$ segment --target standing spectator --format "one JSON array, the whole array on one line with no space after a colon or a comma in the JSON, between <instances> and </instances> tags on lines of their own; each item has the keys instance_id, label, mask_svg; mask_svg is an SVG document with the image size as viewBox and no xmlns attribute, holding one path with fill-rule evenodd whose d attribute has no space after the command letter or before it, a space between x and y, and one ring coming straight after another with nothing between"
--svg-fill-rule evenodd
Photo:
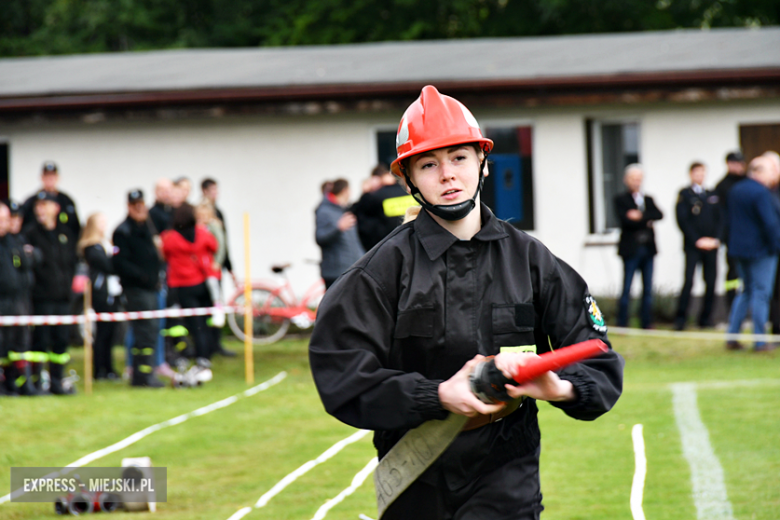
<instances>
[{"instance_id":1,"label":"standing spectator","mask_svg":"<svg viewBox=\"0 0 780 520\"><path fill-rule=\"evenodd\" d=\"M229 248L228 244L226 222L223 212L219 209L216 203L219 194L218 183L213 179L207 178L202 181L201 186L203 199L211 204L217 217L221 223L222 232L224 235L224 258L221 263L223 269L229 273L235 285L238 285L236 277L233 271Z\"/></svg>"},{"instance_id":2,"label":"standing spectator","mask_svg":"<svg viewBox=\"0 0 780 520\"><path fill-rule=\"evenodd\" d=\"M343 179L333 181L333 187L320 204L315 211L316 223L315 239L322 251L321 274L327 290L336 280L345 271L365 253L359 241L354 214L345 210L350 201L350 192L348 180Z\"/></svg>"},{"instance_id":3,"label":"standing spectator","mask_svg":"<svg viewBox=\"0 0 780 520\"><path fill-rule=\"evenodd\" d=\"M72 198L58 189L59 177L57 165L54 162L48 161L43 164L41 177L42 185L41 190L53 195L55 202L59 203L60 212L57 216L58 221L68 227L72 236L76 238L80 236L81 227L77 212L76 206ZM27 199L23 206L22 215L23 215L24 225L28 225L35 220L34 209L38 194L37 193Z\"/></svg>"},{"instance_id":4,"label":"standing spectator","mask_svg":"<svg viewBox=\"0 0 780 520\"><path fill-rule=\"evenodd\" d=\"M189 196L192 188L192 184L189 178L183 176L178 178L173 182L175 189L179 191L177 199L178 205L174 206L177 208L183 203L188 203Z\"/></svg>"},{"instance_id":5,"label":"standing spectator","mask_svg":"<svg viewBox=\"0 0 780 520\"><path fill-rule=\"evenodd\" d=\"M213 305L221 308L224 302L222 297L221 280L222 271L225 259L226 241L222 222L217 218L214 207L208 200L204 200L195 208L196 224L206 228L216 241L217 247L214 253L207 251L203 262L207 272L206 283ZM221 344L222 330L225 320L224 311L215 312L209 320L208 330L212 336L211 346L216 349L214 353L229 357L235 357L236 353L227 349Z\"/></svg>"},{"instance_id":6,"label":"standing spectator","mask_svg":"<svg viewBox=\"0 0 780 520\"><path fill-rule=\"evenodd\" d=\"M158 234L170 228L173 210L171 203L174 189L173 182L167 178L159 178L155 185L155 203L149 211L149 216L153 223Z\"/></svg>"},{"instance_id":7,"label":"standing spectator","mask_svg":"<svg viewBox=\"0 0 780 520\"><path fill-rule=\"evenodd\" d=\"M729 321L728 333L739 333L749 307L752 313L754 334L765 334L769 311L769 307L780 250L780 205L769 191L780 181L769 157L759 156L751 161L747 178L733 187L729 193L728 208L729 225L731 232L729 238L729 249L736 261L739 277L743 280L742 289L737 295L732 306ZM771 346L763 341L755 341L754 351L768 350ZM742 348L738 341L729 340L726 348L730 350L738 350Z\"/></svg>"},{"instance_id":8,"label":"standing spectator","mask_svg":"<svg viewBox=\"0 0 780 520\"><path fill-rule=\"evenodd\" d=\"M10 211L10 230L9 232L13 235L18 235L21 231L23 224L22 206L20 206L17 202L10 200L6 201L6 203Z\"/></svg>"},{"instance_id":9,"label":"standing spectator","mask_svg":"<svg viewBox=\"0 0 780 520\"><path fill-rule=\"evenodd\" d=\"M176 292L178 303L184 308L211 307L212 302L205 282L208 274L202 258L213 255L217 248L216 240L204 226L197 226L193 207L185 202L173 214L172 229L162 233L163 253L168 265L167 279L170 289ZM184 322L194 342L198 366L210 368L209 359L214 348L212 343L213 338L208 331L205 316L190 316L184 318Z\"/></svg>"},{"instance_id":10,"label":"standing spectator","mask_svg":"<svg viewBox=\"0 0 780 520\"><path fill-rule=\"evenodd\" d=\"M113 233L113 242L116 252L113 258L113 267L120 279L126 304L127 311L158 310L157 292L159 288L159 274L161 263L159 252L154 240L153 225L148 217L148 211L142 190L136 189L128 193L127 202L128 216ZM158 332L157 319L143 319L129 321L135 343L132 348L132 370L131 385L143 387L163 387L163 383L154 376L152 366Z\"/></svg>"},{"instance_id":11,"label":"standing spectator","mask_svg":"<svg viewBox=\"0 0 780 520\"><path fill-rule=\"evenodd\" d=\"M717 258L723 226L720 212L720 202L716 193L705 189L703 185L706 175L706 168L701 162L693 162L689 169L691 186L680 191L676 207L677 221L684 237L685 269L685 280L679 299L675 326L675 330L684 330L686 323L690 298L696 266L701 263L706 289L698 322L700 327L712 327L711 316L715 294L715 285L717 273Z\"/></svg>"},{"instance_id":12,"label":"standing spectator","mask_svg":"<svg viewBox=\"0 0 780 520\"><path fill-rule=\"evenodd\" d=\"M51 191L39 191L34 207L36 221L25 225L23 233L31 246L35 247L34 282L32 289L32 306L35 315L68 315L70 308L72 279L75 273L76 261L76 238L71 234L70 227L60 220L61 210L56 196ZM70 358L68 353L69 325L42 325L35 327L33 334L33 344L36 357L42 360L47 350L51 383L50 391L58 395L73 394L75 389L64 377L65 366Z\"/></svg>"},{"instance_id":13,"label":"standing spectator","mask_svg":"<svg viewBox=\"0 0 780 520\"><path fill-rule=\"evenodd\" d=\"M116 312L122 290L119 280L114 271L112 259L114 251L113 245L106 238L107 220L103 213L94 213L88 217L81 238L78 243L77 248L79 255L83 257L89 267L89 275L92 287L92 307L97 312ZM93 362L93 371L96 379L117 379L118 375L113 367L112 352L116 323L111 321L98 321L96 325L96 333L93 346L94 353Z\"/></svg>"},{"instance_id":14,"label":"standing spectator","mask_svg":"<svg viewBox=\"0 0 780 520\"><path fill-rule=\"evenodd\" d=\"M0 315L8 316L29 314L29 278L30 260L24 250L24 245L18 237L11 233L11 213L8 205L0 204ZM29 354L29 330L27 326L0 326L0 394L37 395L33 383Z\"/></svg>"},{"instance_id":15,"label":"standing spectator","mask_svg":"<svg viewBox=\"0 0 780 520\"><path fill-rule=\"evenodd\" d=\"M378 181L378 187L374 190L365 192L352 209L357 219L358 232L362 246L367 252L397 227L401 223L407 208L417 204L413 197L407 193L405 189L399 185L398 180L388 169L385 165L380 164L373 169L371 176Z\"/></svg>"},{"instance_id":16,"label":"standing spectator","mask_svg":"<svg viewBox=\"0 0 780 520\"><path fill-rule=\"evenodd\" d=\"M721 240L726 246L727 269L725 286L727 303L727 308L731 310L738 287L740 286L740 281L737 274L736 261L732 256L728 247L729 239L728 195L733 186L745 179L746 172L744 158L740 150L728 153L725 160L727 168L726 174L716 185L715 190L721 204L721 211L724 222L723 234Z\"/></svg>"},{"instance_id":17,"label":"standing spectator","mask_svg":"<svg viewBox=\"0 0 780 520\"><path fill-rule=\"evenodd\" d=\"M625 328L628 324L628 316L631 286L635 272L639 269L642 274L643 292L641 306L641 326L645 329L652 328L652 282L654 257L657 253L652 222L663 219L663 215L650 196L644 194L642 187L644 173L641 164L631 164L626 167L623 180L628 192L615 197L615 209L621 224L621 234L617 253L624 259L624 282L618 310L618 325Z\"/></svg>"},{"instance_id":18,"label":"standing spectator","mask_svg":"<svg viewBox=\"0 0 780 520\"><path fill-rule=\"evenodd\" d=\"M780 261L778 261L778 269L775 278L775 283L770 305L770 314L771 330L772 334L780 334ZM780 154L773 151L767 151L762 156L768 158L774 169L775 174L780 180ZM780 191L776 185L772 189L772 193L776 200L780 201Z\"/></svg>"}]
</instances>

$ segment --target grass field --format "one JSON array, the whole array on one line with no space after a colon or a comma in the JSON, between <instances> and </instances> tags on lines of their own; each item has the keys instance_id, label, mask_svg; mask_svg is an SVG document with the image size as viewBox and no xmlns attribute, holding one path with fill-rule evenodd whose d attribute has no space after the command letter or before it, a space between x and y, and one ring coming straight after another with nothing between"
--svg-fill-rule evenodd
<instances>
[{"instance_id":1,"label":"grass field","mask_svg":"<svg viewBox=\"0 0 780 520\"><path fill-rule=\"evenodd\" d=\"M228 519L241 508L251 506L285 476L356 431L324 413L309 373L305 340L293 340L255 349L255 385L286 371L287 377L268 389L247 397L242 358L215 360L214 380L203 388L175 390L131 389L120 383L98 382L91 397L81 393L69 398L0 399L0 495L10 492L10 467L64 466L148 427L237 394L241 397L232 404L155 431L134 443L89 464L94 467L119 466L123 457L150 456L155 465L168 467L168 502L159 504L154 519ZM545 403L540 405L543 440L542 481L546 519L632 519L629 503L634 467L631 431L634 424L643 424L648 466L643 507L647 520L697 519L689 462L685 459L675 415L670 384L694 381L698 408L722 472L735 520L777 520L780 516L780 357L777 353L725 352L721 342L612 337L613 345L627 360L624 393L614 410L593 423L576 422ZM339 494L374 455L369 434L300 477L263 506L248 513L245 519L309 519L329 499ZM376 518L371 478L326 515L327 519L357 520L360 514ZM0 503L0 519L50 518L55 515L52 504ZM72 349L75 367L81 372L81 349ZM116 518L139 518L141 513L121 513ZM230 348L241 349L239 343L227 342Z\"/></svg>"}]
</instances>

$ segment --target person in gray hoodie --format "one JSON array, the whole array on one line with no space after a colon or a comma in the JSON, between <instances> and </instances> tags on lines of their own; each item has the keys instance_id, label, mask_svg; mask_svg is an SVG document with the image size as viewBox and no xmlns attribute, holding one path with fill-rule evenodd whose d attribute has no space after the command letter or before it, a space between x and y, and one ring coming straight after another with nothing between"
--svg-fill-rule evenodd
<instances>
[{"instance_id":1,"label":"person in gray hoodie","mask_svg":"<svg viewBox=\"0 0 780 520\"><path fill-rule=\"evenodd\" d=\"M327 289L350 267L365 253L358 236L356 224L356 217L346 209L350 199L350 190L348 181L344 179L338 179L333 182L331 189L325 193L322 201L315 211L316 223L315 240L322 250L321 273Z\"/></svg>"}]
</instances>

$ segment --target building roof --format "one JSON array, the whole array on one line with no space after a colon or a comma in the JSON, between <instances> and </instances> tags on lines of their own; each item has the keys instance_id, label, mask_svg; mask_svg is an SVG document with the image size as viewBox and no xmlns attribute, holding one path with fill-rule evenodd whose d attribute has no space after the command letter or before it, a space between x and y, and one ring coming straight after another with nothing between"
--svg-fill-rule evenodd
<instances>
[{"instance_id":1,"label":"building roof","mask_svg":"<svg viewBox=\"0 0 780 520\"><path fill-rule=\"evenodd\" d=\"M11 109L77 99L109 102L116 94L125 99L146 99L152 94L171 100L193 101L245 95L257 98L287 98L301 96L365 93L410 93L427 83L475 88L480 87L523 87L628 84L726 78L777 80L780 76L780 26L756 29L717 29L545 37L452 40L266 48L179 50L0 59L0 108Z\"/></svg>"}]
</instances>

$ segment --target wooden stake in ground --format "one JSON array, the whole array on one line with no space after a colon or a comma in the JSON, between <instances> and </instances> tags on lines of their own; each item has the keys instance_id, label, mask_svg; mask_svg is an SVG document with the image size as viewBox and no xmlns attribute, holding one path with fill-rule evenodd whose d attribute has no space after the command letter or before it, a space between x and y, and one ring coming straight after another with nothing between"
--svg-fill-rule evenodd
<instances>
[{"instance_id":1,"label":"wooden stake in ground","mask_svg":"<svg viewBox=\"0 0 780 520\"><path fill-rule=\"evenodd\" d=\"M93 346L92 329L90 316L90 312L92 305L92 291L91 280L87 279L85 284L83 297L84 301L84 332L83 336L84 342L84 382L86 395L91 395L92 391L93 367Z\"/></svg>"},{"instance_id":2,"label":"wooden stake in ground","mask_svg":"<svg viewBox=\"0 0 780 520\"><path fill-rule=\"evenodd\" d=\"M245 261L244 298L245 298L244 315L244 332L245 376L247 384L252 384L254 380L252 338L253 327L252 322L252 297L250 241L250 220L249 213L244 213L244 239Z\"/></svg>"}]
</instances>

